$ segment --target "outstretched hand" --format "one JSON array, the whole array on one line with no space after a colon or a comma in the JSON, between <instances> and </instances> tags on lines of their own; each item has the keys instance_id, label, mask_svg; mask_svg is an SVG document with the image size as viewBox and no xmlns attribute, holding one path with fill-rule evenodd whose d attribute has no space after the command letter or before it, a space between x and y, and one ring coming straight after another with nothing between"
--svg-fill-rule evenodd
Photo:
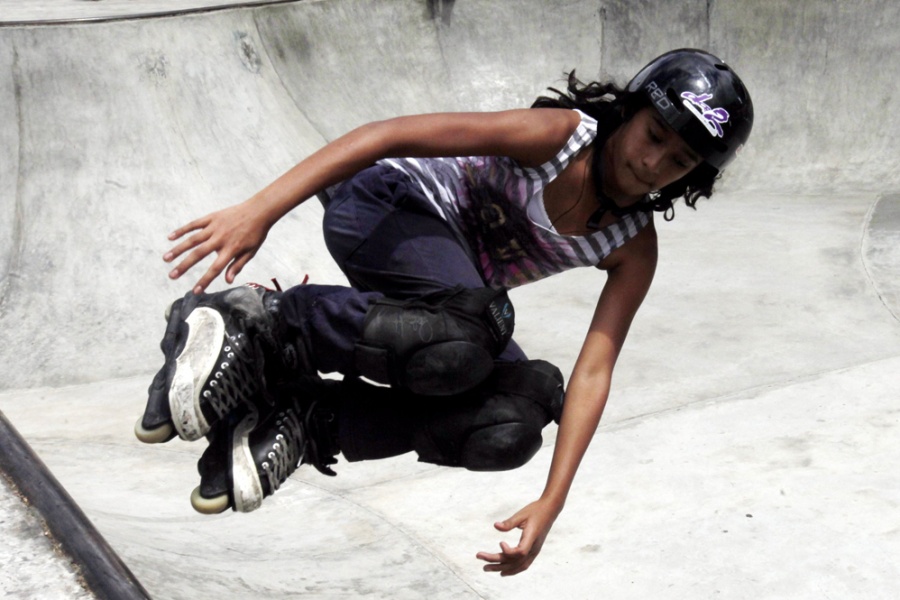
<instances>
[{"instance_id":1,"label":"outstretched hand","mask_svg":"<svg viewBox=\"0 0 900 600\"><path fill-rule=\"evenodd\" d=\"M248 203L243 203L210 214L180 227L168 236L169 241L176 241L192 233L164 255L163 260L168 263L187 253L181 261L169 274L170 278L177 279L199 262L214 252L217 256L210 267L200 278L193 289L194 293L200 293L206 289L212 281L224 271L226 281L231 284L242 269L254 256L265 240L270 227Z\"/></svg>"},{"instance_id":2,"label":"outstretched hand","mask_svg":"<svg viewBox=\"0 0 900 600\"><path fill-rule=\"evenodd\" d=\"M529 568L541 550L548 533L560 511L548 502L539 500L530 504L505 521L495 523L494 526L498 531L507 532L517 528L523 530L517 546L511 546L505 542L500 543L501 552L497 553L479 552L475 557L489 563L482 568L486 572L499 572L502 577L519 574Z\"/></svg>"}]
</instances>

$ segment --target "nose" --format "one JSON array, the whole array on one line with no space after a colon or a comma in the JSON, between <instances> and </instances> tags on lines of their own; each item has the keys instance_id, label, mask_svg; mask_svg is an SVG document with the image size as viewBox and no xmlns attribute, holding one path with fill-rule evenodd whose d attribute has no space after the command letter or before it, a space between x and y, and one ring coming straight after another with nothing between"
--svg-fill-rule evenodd
<instances>
[{"instance_id":1,"label":"nose","mask_svg":"<svg viewBox=\"0 0 900 600\"><path fill-rule=\"evenodd\" d=\"M664 148L654 147L652 148L648 148L645 152L642 159L643 166L651 173L655 175L659 174L665 156L665 152Z\"/></svg>"}]
</instances>

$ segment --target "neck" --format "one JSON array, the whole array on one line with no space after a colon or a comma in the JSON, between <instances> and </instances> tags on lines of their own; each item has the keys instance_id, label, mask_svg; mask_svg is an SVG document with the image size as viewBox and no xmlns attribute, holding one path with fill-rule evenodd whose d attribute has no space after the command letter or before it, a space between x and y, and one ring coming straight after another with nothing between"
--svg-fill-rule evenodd
<instances>
[{"instance_id":1,"label":"neck","mask_svg":"<svg viewBox=\"0 0 900 600\"><path fill-rule=\"evenodd\" d=\"M626 210L644 199L644 196L632 196L623 194L615 187L606 174L614 172L609 147L609 139L597 157L596 153L592 163L593 176L599 204L615 210Z\"/></svg>"}]
</instances>

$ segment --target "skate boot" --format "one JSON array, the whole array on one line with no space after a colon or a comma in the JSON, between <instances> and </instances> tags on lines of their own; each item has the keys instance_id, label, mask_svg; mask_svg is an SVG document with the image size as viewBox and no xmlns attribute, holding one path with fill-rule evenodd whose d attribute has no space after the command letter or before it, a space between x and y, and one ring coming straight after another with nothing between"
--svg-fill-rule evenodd
<instances>
[{"instance_id":1,"label":"skate boot","mask_svg":"<svg viewBox=\"0 0 900 600\"><path fill-rule=\"evenodd\" d=\"M190 292L172 305L167 312L167 328L161 346L165 359L164 365L156 375L148 391L148 402L143 416L135 426L136 437L146 443L160 443L170 440L176 435L188 441L194 441L206 435L215 423L239 406L254 407L255 401L266 401L265 378L267 369L283 367L285 359L284 346L279 337L278 305L280 294L262 288L245 286L218 293L196 295Z\"/></svg>"},{"instance_id":2,"label":"skate boot","mask_svg":"<svg viewBox=\"0 0 900 600\"><path fill-rule=\"evenodd\" d=\"M260 418L261 411L247 407L242 407L214 426L208 437L211 443L198 462L201 484L191 494L191 503L196 511L206 514L217 514L229 508L239 512L249 512L258 508L264 498L272 495L300 464L311 464L324 474L335 476L330 466L338 461L334 458L338 453L336 416L333 389L340 383L311 377L294 385L294 389L281 396L267 416Z\"/></svg>"}]
</instances>

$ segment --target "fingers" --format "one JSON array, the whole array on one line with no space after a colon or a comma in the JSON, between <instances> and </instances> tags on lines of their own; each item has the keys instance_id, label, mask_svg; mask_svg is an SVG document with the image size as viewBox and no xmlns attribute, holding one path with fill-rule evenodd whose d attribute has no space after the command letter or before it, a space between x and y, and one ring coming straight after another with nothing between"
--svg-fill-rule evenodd
<instances>
[{"instance_id":1,"label":"fingers","mask_svg":"<svg viewBox=\"0 0 900 600\"><path fill-rule=\"evenodd\" d=\"M194 294L201 294L216 278L221 272L222 268L217 265L218 261L215 261L198 281L193 289Z\"/></svg>"},{"instance_id":2,"label":"fingers","mask_svg":"<svg viewBox=\"0 0 900 600\"><path fill-rule=\"evenodd\" d=\"M240 272L245 264L255 255L255 252L246 252L235 257L229 253L219 249L219 254L216 259L205 273L198 281L193 290L197 294L201 293L225 270L225 279L228 284L233 284L236 277Z\"/></svg>"},{"instance_id":3,"label":"fingers","mask_svg":"<svg viewBox=\"0 0 900 600\"><path fill-rule=\"evenodd\" d=\"M164 262L171 262L188 251L193 249L193 251L180 263L169 274L171 278L176 279L185 272L208 255L213 249L207 245L210 235L207 231L201 231L178 244L163 256Z\"/></svg>"},{"instance_id":4,"label":"fingers","mask_svg":"<svg viewBox=\"0 0 900 600\"><path fill-rule=\"evenodd\" d=\"M516 528L523 528L527 518L526 509L518 512L508 519L493 524L496 530L503 532L508 532Z\"/></svg>"},{"instance_id":5,"label":"fingers","mask_svg":"<svg viewBox=\"0 0 900 600\"><path fill-rule=\"evenodd\" d=\"M167 236L168 240L175 241L185 237L188 234L194 232L200 232L183 241L182 240L182 245L191 240L196 238L206 230L211 223L215 213L211 214L195 220L190 223L175 230Z\"/></svg>"},{"instance_id":6,"label":"fingers","mask_svg":"<svg viewBox=\"0 0 900 600\"><path fill-rule=\"evenodd\" d=\"M216 260L210 267L206 274L201 279L203 288L205 288L225 267L231 259L230 255L222 249L217 249L207 244L198 247L187 255L169 274L169 278L177 279L186 272L213 252L217 252L218 256Z\"/></svg>"},{"instance_id":7,"label":"fingers","mask_svg":"<svg viewBox=\"0 0 900 600\"><path fill-rule=\"evenodd\" d=\"M189 232L199 230L197 229L202 229L208 225L209 221L209 215L195 220L177 229L169 234L168 238L171 242L182 237Z\"/></svg>"},{"instance_id":8,"label":"fingers","mask_svg":"<svg viewBox=\"0 0 900 600\"><path fill-rule=\"evenodd\" d=\"M524 533L517 546L512 546L503 540L500 544L501 552L497 553L479 552L475 557L488 563L483 568L483 572L499 572L502 577L518 574L527 569L535 559L538 550L532 551L532 542ZM496 528L499 524L512 529L509 520L495 524Z\"/></svg>"},{"instance_id":9,"label":"fingers","mask_svg":"<svg viewBox=\"0 0 900 600\"><path fill-rule=\"evenodd\" d=\"M172 250L163 257L166 262L170 262L187 250L199 243L193 251L186 255L180 263L168 273L171 279L177 279L212 253L215 252L219 255L206 272L197 283L194 289L194 293L201 293L225 268L233 258L229 252L222 248L217 248L210 242L200 243L200 236L193 236ZM236 275L241 269L238 268L232 275ZM242 267L248 259L244 259L240 266Z\"/></svg>"},{"instance_id":10,"label":"fingers","mask_svg":"<svg viewBox=\"0 0 900 600\"><path fill-rule=\"evenodd\" d=\"M475 557L488 562L501 562L512 557L527 554L526 550L518 546L514 547L510 546L505 542L500 542L501 553L478 552Z\"/></svg>"},{"instance_id":11,"label":"fingers","mask_svg":"<svg viewBox=\"0 0 900 600\"><path fill-rule=\"evenodd\" d=\"M168 263L179 261L169 274L171 279L178 279L186 272L214 253L216 258L199 279L194 289L195 293L201 293L224 271L227 283L232 283L249 260L253 258L265 239L271 225L253 205L243 202L209 214L177 229L168 236L169 240L178 243L162 257Z\"/></svg>"},{"instance_id":12,"label":"fingers","mask_svg":"<svg viewBox=\"0 0 900 600\"><path fill-rule=\"evenodd\" d=\"M194 293L202 293L227 267L226 280L231 283L244 266L255 254L255 249L241 251L232 237L234 233L226 228L223 236L222 222L214 222L215 214L195 221L176 230L168 236L170 240L175 240L193 231L197 232L180 242L163 256L164 262L171 262L181 257L181 261L169 272L170 279L177 279L214 252L218 257L200 278L194 288Z\"/></svg>"},{"instance_id":13,"label":"fingers","mask_svg":"<svg viewBox=\"0 0 900 600\"><path fill-rule=\"evenodd\" d=\"M512 519L508 520L494 523L494 527L499 531L503 532L507 532L518 526Z\"/></svg>"},{"instance_id":14,"label":"fingers","mask_svg":"<svg viewBox=\"0 0 900 600\"><path fill-rule=\"evenodd\" d=\"M500 569L500 574L505 577L518 574L528 569L534 561L537 555L538 549L534 547L530 541L525 541L524 536L519 545L513 548L504 542L501 542L501 547L504 551L505 555L512 559L506 563L506 568Z\"/></svg>"},{"instance_id":15,"label":"fingers","mask_svg":"<svg viewBox=\"0 0 900 600\"><path fill-rule=\"evenodd\" d=\"M171 249L162 257L165 262L170 262L187 251L192 249L206 241L206 237L202 237L197 235L183 241Z\"/></svg>"},{"instance_id":16,"label":"fingers","mask_svg":"<svg viewBox=\"0 0 900 600\"><path fill-rule=\"evenodd\" d=\"M226 271L225 278L229 284L233 284L236 277L247 263L255 256L256 252L246 252L235 259L231 264Z\"/></svg>"},{"instance_id":17,"label":"fingers","mask_svg":"<svg viewBox=\"0 0 900 600\"><path fill-rule=\"evenodd\" d=\"M504 541L500 543L500 553L480 552L475 557L488 563L482 568L486 572L497 572L504 577L518 574L529 568L540 552L552 521L548 521L542 516L539 503L532 503L508 519L494 524L494 528L505 533L517 528L522 530L517 546L512 546Z\"/></svg>"},{"instance_id":18,"label":"fingers","mask_svg":"<svg viewBox=\"0 0 900 600\"><path fill-rule=\"evenodd\" d=\"M534 561L534 557L530 557L516 564L496 564L486 565L483 569L484 572L499 572L501 577L507 577L516 575L521 573L528 569Z\"/></svg>"},{"instance_id":19,"label":"fingers","mask_svg":"<svg viewBox=\"0 0 900 600\"><path fill-rule=\"evenodd\" d=\"M536 558L536 554L520 546L512 547L504 542L500 542L501 552L495 553L479 552L475 557L488 563L483 568L483 572L499 572L502 577L510 576L518 574L528 569Z\"/></svg>"}]
</instances>

